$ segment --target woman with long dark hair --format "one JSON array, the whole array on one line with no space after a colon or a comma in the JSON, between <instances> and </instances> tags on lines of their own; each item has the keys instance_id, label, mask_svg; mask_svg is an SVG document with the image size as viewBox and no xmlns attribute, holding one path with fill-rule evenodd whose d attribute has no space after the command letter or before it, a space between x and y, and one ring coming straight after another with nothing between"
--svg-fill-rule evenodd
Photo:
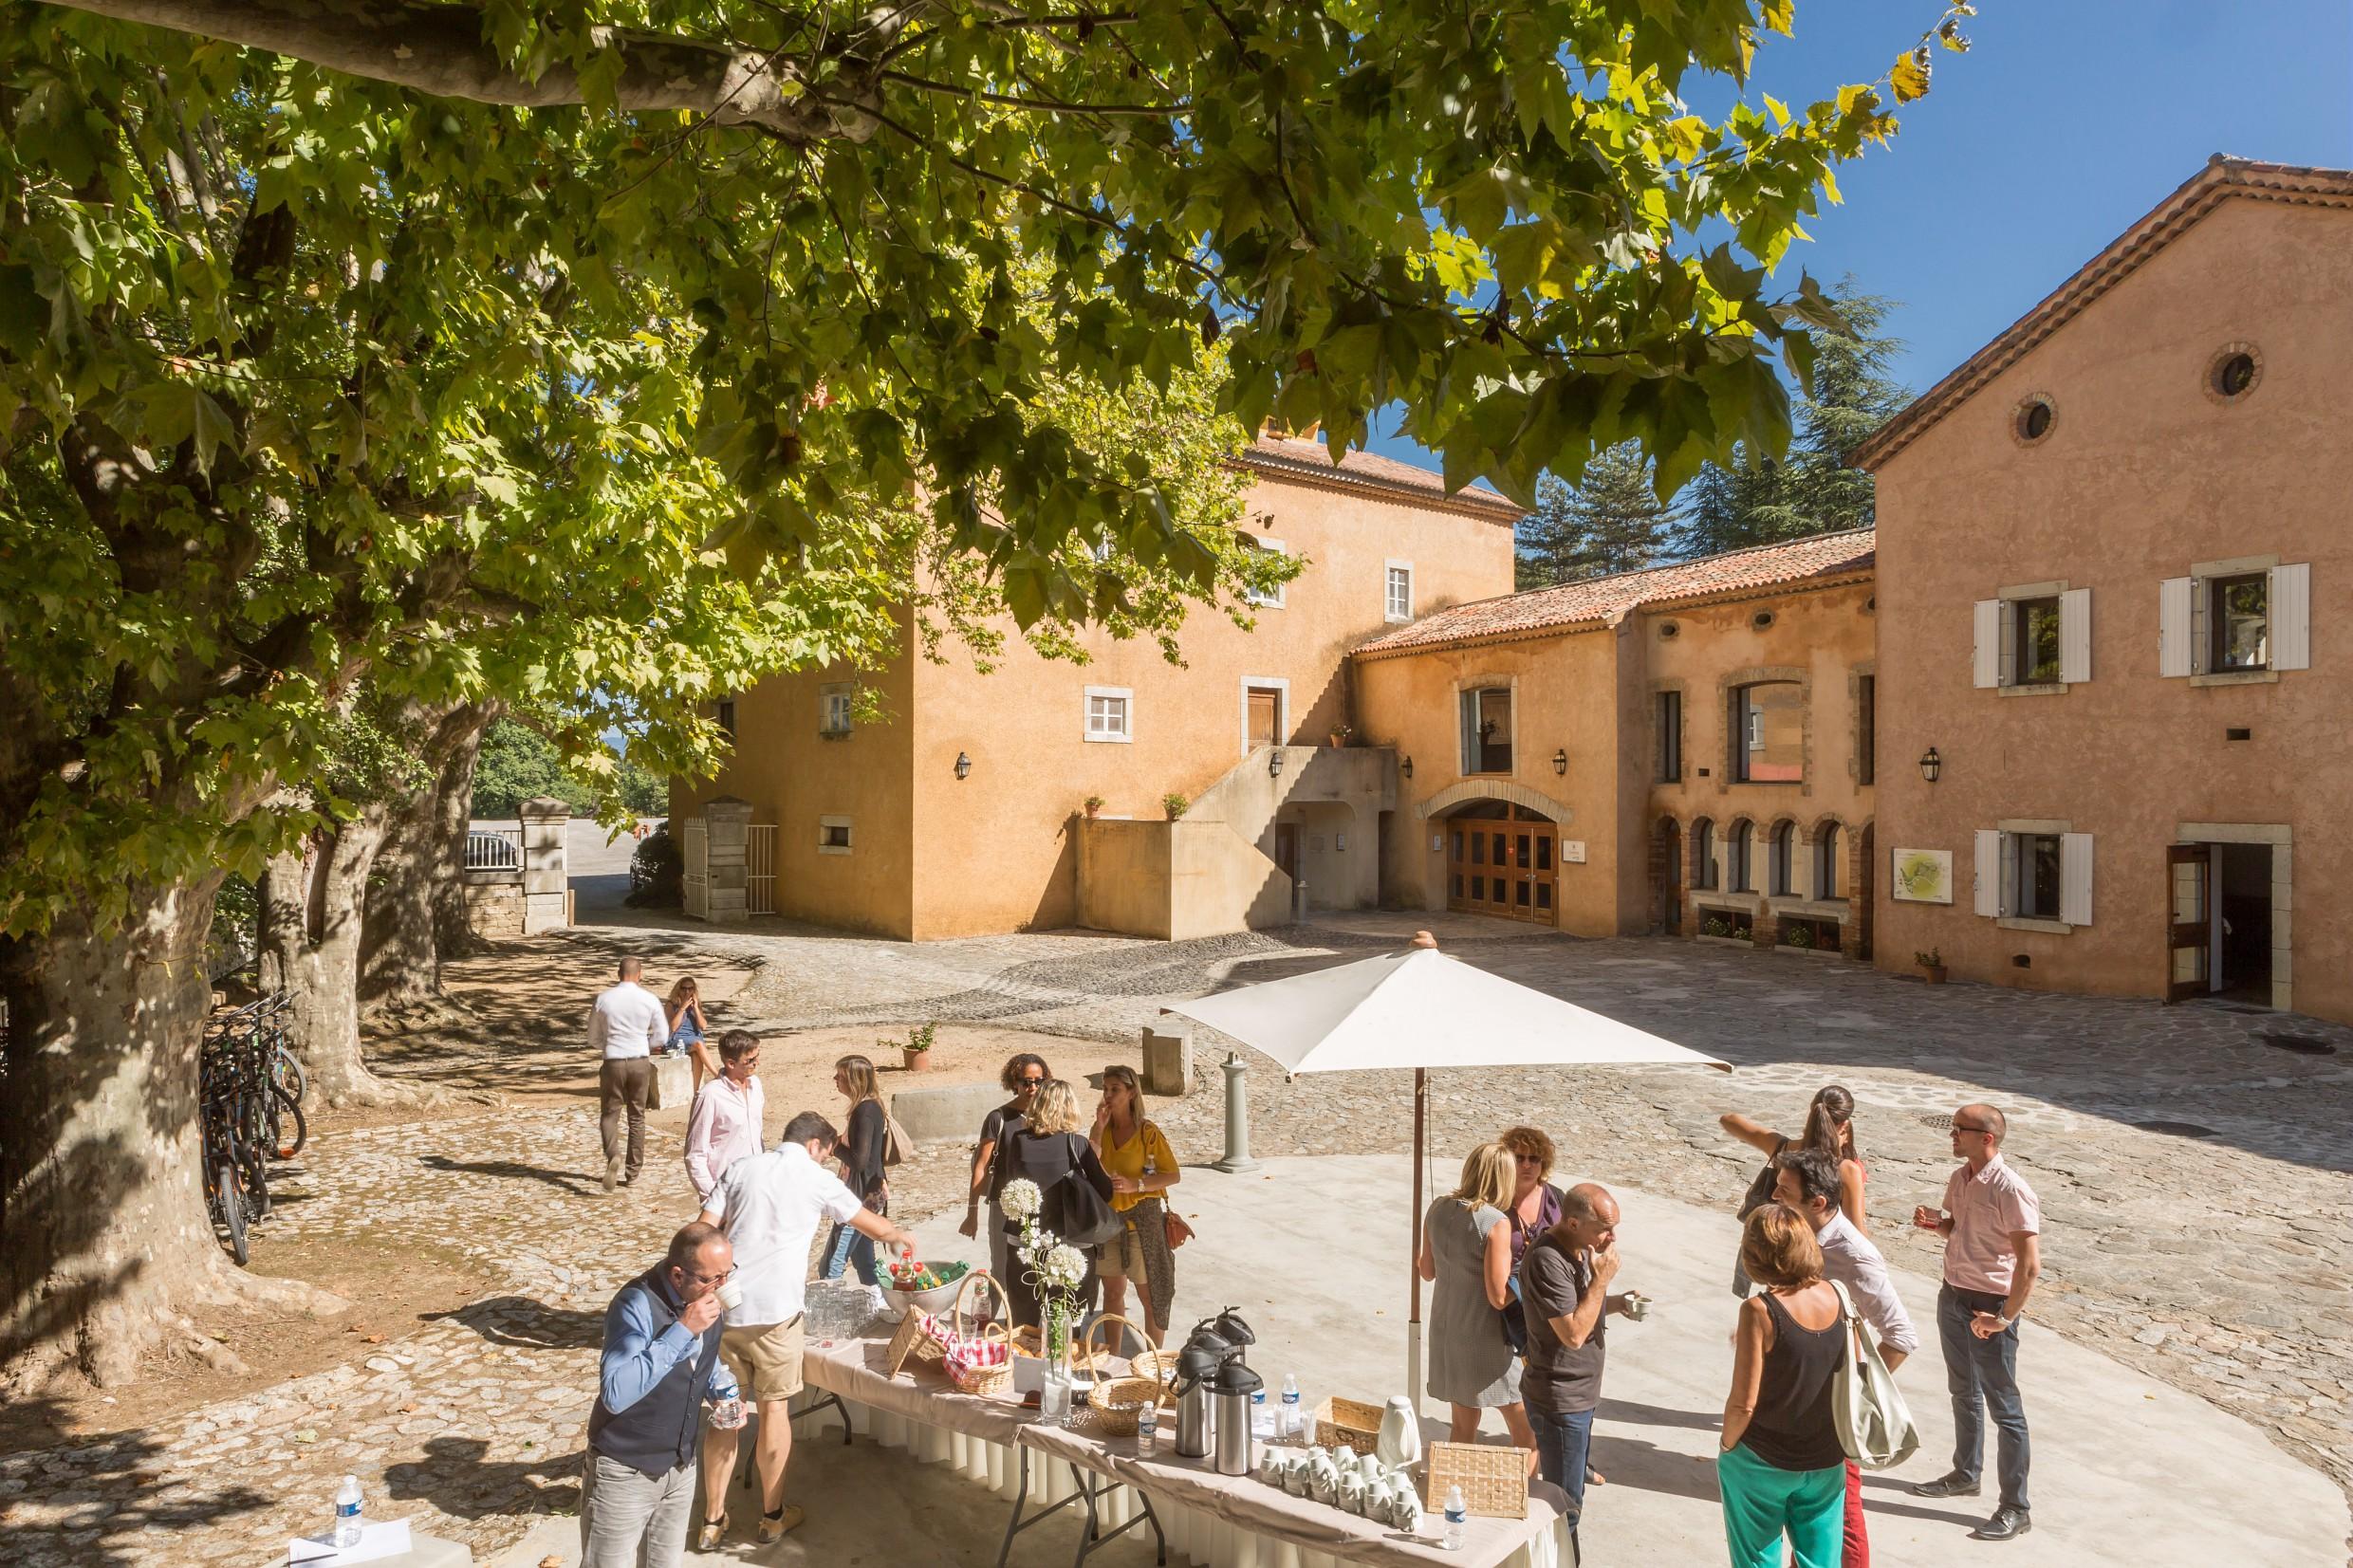
<instances>
[{"instance_id":1,"label":"woman with long dark hair","mask_svg":"<svg viewBox=\"0 0 2353 1568\"><path fill-rule=\"evenodd\" d=\"M840 1173L843 1182L866 1208L879 1215L887 1214L887 1184L885 1176L886 1118L872 1061L862 1055L849 1055L837 1061L833 1084L849 1104ZM877 1284L875 1245L872 1240L849 1226L836 1222L826 1243L822 1278L838 1280L848 1266L854 1266L861 1283Z\"/></svg>"},{"instance_id":2,"label":"woman with long dark hair","mask_svg":"<svg viewBox=\"0 0 2353 1568\"><path fill-rule=\"evenodd\" d=\"M1829 1084L1818 1091L1810 1103L1803 1131L1793 1146L1816 1149L1836 1162L1841 1176L1841 1211L1861 1232L1869 1233L1864 1208L1865 1168L1859 1152L1853 1125L1855 1099L1843 1085ZM1769 1161L1793 1145L1792 1139L1740 1114L1731 1113L1718 1119L1724 1131L1764 1153Z\"/></svg>"}]
</instances>

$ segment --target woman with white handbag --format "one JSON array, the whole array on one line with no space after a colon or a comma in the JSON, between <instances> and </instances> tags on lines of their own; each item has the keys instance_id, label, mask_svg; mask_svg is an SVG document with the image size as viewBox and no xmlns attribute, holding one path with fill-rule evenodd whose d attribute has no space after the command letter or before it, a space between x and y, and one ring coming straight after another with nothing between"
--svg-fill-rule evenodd
<instances>
[{"instance_id":1,"label":"woman with white handbag","mask_svg":"<svg viewBox=\"0 0 2353 1568\"><path fill-rule=\"evenodd\" d=\"M1822 1253L1805 1218L1779 1202L1755 1208L1744 1226L1740 1264L1750 1279L1765 1288L1740 1307L1734 1370L1720 1443L1718 1473L1731 1562L1734 1568L1782 1568L1785 1547L1796 1568L1839 1568L1846 1459L1834 1409L1834 1391L1848 1337L1842 1297L1822 1276Z\"/></svg>"}]
</instances>

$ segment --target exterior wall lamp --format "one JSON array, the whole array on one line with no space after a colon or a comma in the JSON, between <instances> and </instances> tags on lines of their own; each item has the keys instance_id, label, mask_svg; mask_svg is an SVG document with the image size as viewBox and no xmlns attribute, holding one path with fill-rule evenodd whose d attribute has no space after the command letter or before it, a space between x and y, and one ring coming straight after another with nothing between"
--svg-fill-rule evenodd
<instances>
[{"instance_id":1,"label":"exterior wall lamp","mask_svg":"<svg viewBox=\"0 0 2353 1568\"><path fill-rule=\"evenodd\" d=\"M959 782L966 779L972 770L973 763L968 753L960 750L954 766L954 775Z\"/></svg>"},{"instance_id":2,"label":"exterior wall lamp","mask_svg":"<svg viewBox=\"0 0 2353 1568\"><path fill-rule=\"evenodd\" d=\"M1556 775L1565 776L1568 764L1568 760L1565 748L1557 748L1551 760Z\"/></svg>"},{"instance_id":3,"label":"exterior wall lamp","mask_svg":"<svg viewBox=\"0 0 2353 1568\"><path fill-rule=\"evenodd\" d=\"M1412 758L1409 754L1400 761L1400 772L1402 777L1410 781L1413 776L1414 766Z\"/></svg>"},{"instance_id":4,"label":"exterior wall lamp","mask_svg":"<svg viewBox=\"0 0 2353 1568\"><path fill-rule=\"evenodd\" d=\"M1932 784L1937 781L1941 766L1941 757L1933 745L1919 759L1919 766L1924 781Z\"/></svg>"},{"instance_id":5,"label":"exterior wall lamp","mask_svg":"<svg viewBox=\"0 0 2353 1568\"><path fill-rule=\"evenodd\" d=\"M1269 778L1279 777L1284 766L1284 749L1279 744L1270 748L1268 769Z\"/></svg>"}]
</instances>

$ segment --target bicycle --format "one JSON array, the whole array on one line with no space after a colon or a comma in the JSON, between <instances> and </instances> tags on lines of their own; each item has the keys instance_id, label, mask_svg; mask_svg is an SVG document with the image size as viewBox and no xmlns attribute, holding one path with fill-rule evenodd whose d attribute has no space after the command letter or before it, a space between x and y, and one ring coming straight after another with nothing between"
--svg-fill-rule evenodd
<instances>
[{"instance_id":1,"label":"bicycle","mask_svg":"<svg viewBox=\"0 0 2353 1568\"><path fill-rule=\"evenodd\" d=\"M216 1227L226 1233L232 1254L241 1265L249 1261L251 1229L270 1212L268 1158L289 1158L306 1143L306 1123L301 1105L304 1076L287 1044L282 1019L290 998L278 994L216 1015L207 1023L200 1052L200 1114L206 1201Z\"/></svg>"}]
</instances>

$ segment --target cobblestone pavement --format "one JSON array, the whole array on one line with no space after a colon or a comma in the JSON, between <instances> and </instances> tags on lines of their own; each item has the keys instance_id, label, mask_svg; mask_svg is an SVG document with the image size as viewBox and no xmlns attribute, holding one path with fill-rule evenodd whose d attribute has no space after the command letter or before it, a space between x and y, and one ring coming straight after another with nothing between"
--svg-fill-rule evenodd
<instances>
[{"instance_id":1,"label":"cobblestone pavement","mask_svg":"<svg viewBox=\"0 0 2353 1568\"><path fill-rule=\"evenodd\" d=\"M1936 1266L1903 1217L1939 1190L1950 1154L1937 1120L1965 1098L1992 1098L2011 1115L2010 1154L2044 1197L2048 1276L2033 1310L2050 1326L2244 1417L2343 1484L2353 1479L2353 1151L2344 1134L2353 1090L2353 1031L2269 1014L1921 984L1810 954L1508 933L1483 922L1437 921L1450 952L1736 1062L1735 1078L1672 1070L1440 1073L1432 1078L1433 1163L1443 1179L1467 1145L1517 1119L1549 1129L1569 1172L1730 1207L1754 1165L1714 1123L1732 1108L1793 1130L1814 1087L1834 1078L1856 1092L1875 1232L1910 1267ZM357 1471L390 1512L489 1552L518 1539L535 1515L572 1509L601 1313L613 1289L650 1262L695 1202L674 1154L683 1113L658 1114L646 1179L609 1200L596 1191L593 1116L587 1104L536 1099L402 1125L336 1131L315 1139L267 1245L316 1234L460 1249L491 1268L500 1287L419 1332L353 1348L352 1362L111 1440L0 1458L0 1520L12 1563L252 1563L322 1522L338 1476ZM753 968L729 1010L765 1029L908 1021L983 1022L1075 1037L1050 1054L1073 1077L1095 1065L1082 1040L1127 1042L1172 997L1276 977L1394 947L1411 922L1377 918L1172 945L1066 932L911 946L767 925L743 933L598 928L574 933L567 961L621 945L663 959ZM1287 1083L1261 1059L1249 1076L1257 1153L1349 1153L1396 1146L1410 1126L1410 1075L1325 1075ZM1223 1130L1213 1051L1203 1043L1194 1095L1153 1108L1185 1160L1214 1158ZM895 1208L910 1218L959 1202L960 1151L939 1150L895 1172ZM2149 1120L2197 1124L2197 1138L2135 1128ZM2269 1032L2335 1053L2307 1054L2261 1042Z\"/></svg>"}]
</instances>

